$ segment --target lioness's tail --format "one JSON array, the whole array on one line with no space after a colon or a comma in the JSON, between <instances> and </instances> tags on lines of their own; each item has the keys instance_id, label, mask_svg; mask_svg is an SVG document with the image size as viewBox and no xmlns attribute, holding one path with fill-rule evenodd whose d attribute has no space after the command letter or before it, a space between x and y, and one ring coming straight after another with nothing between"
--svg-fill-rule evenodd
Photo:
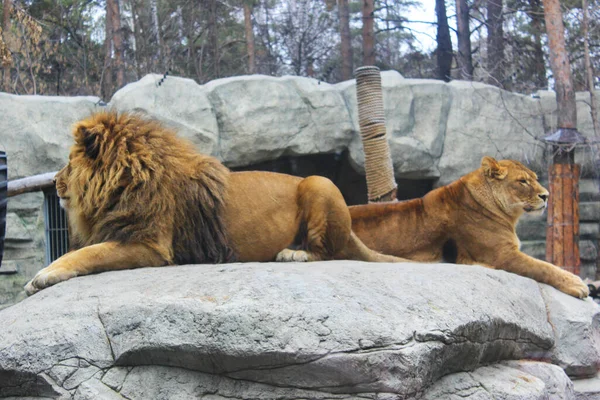
<instances>
[{"instance_id":1,"label":"lioness's tail","mask_svg":"<svg viewBox=\"0 0 600 400\"><path fill-rule=\"evenodd\" d=\"M352 231L346 247L340 253L336 255L335 259L347 259L371 262L410 262L410 260L402 258L379 253L369 248L356 236Z\"/></svg>"}]
</instances>

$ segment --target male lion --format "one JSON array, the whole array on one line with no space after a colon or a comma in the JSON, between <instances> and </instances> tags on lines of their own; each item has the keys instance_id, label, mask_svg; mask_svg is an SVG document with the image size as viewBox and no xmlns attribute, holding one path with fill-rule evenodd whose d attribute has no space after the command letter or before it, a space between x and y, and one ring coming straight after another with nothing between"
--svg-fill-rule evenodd
<instances>
[{"instance_id":1,"label":"male lion","mask_svg":"<svg viewBox=\"0 0 600 400\"><path fill-rule=\"evenodd\" d=\"M110 270L194 263L220 263L232 261L306 261L336 259L348 259L383 262L406 261L396 257L379 254L369 249L352 233L350 213L340 192L330 180L316 176L305 178L266 172L231 172L214 158L197 153L189 143L179 138L159 123L133 113L99 112L77 123L74 128L74 144L71 149L68 163L55 177L60 204L67 210L70 227L71 251L40 271L25 287L28 294L76 276ZM303 250L294 251L286 248L301 238Z\"/></svg>"},{"instance_id":2,"label":"male lion","mask_svg":"<svg viewBox=\"0 0 600 400\"><path fill-rule=\"evenodd\" d=\"M419 199L396 203L362 205L350 207L352 219L352 229L367 246L383 253L425 262L452 261L464 264L477 264L518 274L552 286L563 292L575 297L584 298L589 294L588 288L579 277L549 263L531 257L519 251L520 243L515 231L518 219L525 212L543 211L546 206L549 192L538 183L536 174L517 161L506 160L498 161L490 157L484 157L480 168L447 185L432 191Z\"/></svg>"}]
</instances>

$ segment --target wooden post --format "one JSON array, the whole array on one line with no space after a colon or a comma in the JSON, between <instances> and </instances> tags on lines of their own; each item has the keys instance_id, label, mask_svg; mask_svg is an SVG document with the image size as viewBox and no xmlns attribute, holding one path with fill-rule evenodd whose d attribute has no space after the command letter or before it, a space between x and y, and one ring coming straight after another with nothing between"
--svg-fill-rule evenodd
<instances>
[{"instance_id":1,"label":"wooden post","mask_svg":"<svg viewBox=\"0 0 600 400\"><path fill-rule=\"evenodd\" d=\"M578 185L580 169L579 164L569 164L557 163L549 166L549 189L552 197L549 203L547 222L546 261L562 267L566 270L578 275L580 271L579 240L579 196Z\"/></svg>"},{"instance_id":2,"label":"wooden post","mask_svg":"<svg viewBox=\"0 0 600 400\"><path fill-rule=\"evenodd\" d=\"M580 263L579 254L578 186L579 174L579 168L574 161L575 156L574 147L587 141L577 131L577 111L575 94L568 54L566 48L565 31L560 0L543 0L544 13L548 42L550 65L553 73L557 104L557 132L545 138L546 142L554 144L553 149L553 164L550 168L550 202L552 202L552 214L548 214L547 246L551 245L551 251L547 251L547 261L578 275Z\"/></svg>"}]
</instances>

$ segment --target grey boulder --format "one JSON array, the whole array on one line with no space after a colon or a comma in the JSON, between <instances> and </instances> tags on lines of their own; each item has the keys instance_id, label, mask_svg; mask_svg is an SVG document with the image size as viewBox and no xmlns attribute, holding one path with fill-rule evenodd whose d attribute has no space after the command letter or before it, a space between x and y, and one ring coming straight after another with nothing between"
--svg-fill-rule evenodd
<instances>
[{"instance_id":1,"label":"grey boulder","mask_svg":"<svg viewBox=\"0 0 600 400\"><path fill-rule=\"evenodd\" d=\"M559 363L582 352L564 350L561 346L595 346L587 337L582 343L562 342L548 320L548 307L552 307L541 289L560 299L567 295L513 274L472 266L433 264L379 264L345 261L299 264L259 263L170 267L119 271L72 279L43 291L0 312L0 396L37 396L72 398L190 398L207 394L219 398L388 398L393 399L418 398L447 375L480 370L504 360L540 359ZM588 321L588 331L598 330L593 323L598 307L593 302L573 299L576 303L563 302L563 306L580 308ZM597 364L599 359L589 355L575 362L580 366ZM550 389L539 376L531 388Z\"/></svg>"}]
</instances>

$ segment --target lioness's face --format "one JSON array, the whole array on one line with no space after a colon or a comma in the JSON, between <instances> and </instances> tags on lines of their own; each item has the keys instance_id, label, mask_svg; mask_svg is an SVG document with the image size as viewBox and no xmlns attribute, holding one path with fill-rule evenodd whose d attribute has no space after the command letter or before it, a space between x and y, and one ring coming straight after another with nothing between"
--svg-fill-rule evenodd
<instances>
[{"instance_id":1,"label":"lioness's face","mask_svg":"<svg viewBox=\"0 0 600 400\"><path fill-rule=\"evenodd\" d=\"M503 206L507 212L518 215L524 212L531 213L542 213L547 206L549 192L538 181L537 175L532 171L519 162L511 160L505 160L497 161L490 157L485 157L482 162L482 166L487 179L494 191L494 195Z\"/></svg>"},{"instance_id":2,"label":"lioness's face","mask_svg":"<svg viewBox=\"0 0 600 400\"><path fill-rule=\"evenodd\" d=\"M68 191L68 180L70 173L71 167L69 163L57 173L54 179L57 192L57 194L60 200L60 204L64 209L68 209L70 198Z\"/></svg>"}]
</instances>

